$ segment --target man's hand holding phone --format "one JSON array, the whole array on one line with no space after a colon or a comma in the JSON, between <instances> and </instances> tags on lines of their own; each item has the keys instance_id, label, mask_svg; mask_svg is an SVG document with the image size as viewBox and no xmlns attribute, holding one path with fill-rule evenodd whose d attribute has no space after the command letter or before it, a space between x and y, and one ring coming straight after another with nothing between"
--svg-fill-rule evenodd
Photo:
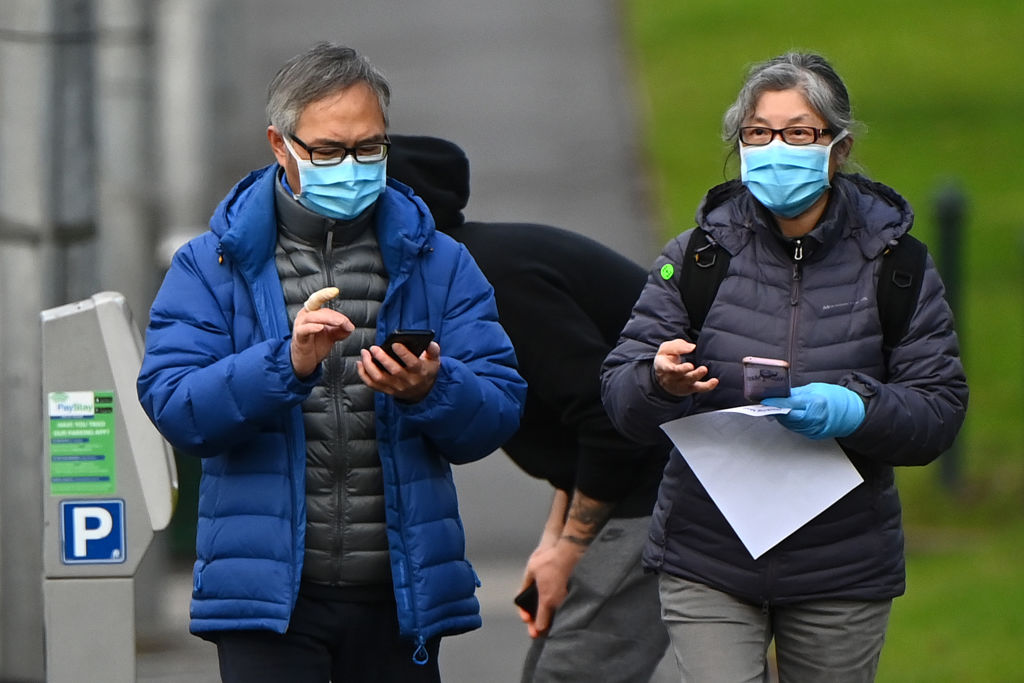
<instances>
[{"instance_id":1,"label":"man's hand holding phone","mask_svg":"<svg viewBox=\"0 0 1024 683\"><path fill-rule=\"evenodd\" d=\"M531 639L545 635L550 628L556 611L568 595L568 583L574 569L586 548L575 545L563 539L559 539L552 545L541 545L531 554L524 579L528 584L516 597L513 602L521 609L520 616L526 625Z\"/></svg>"},{"instance_id":2,"label":"man's hand holding phone","mask_svg":"<svg viewBox=\"0 0 1024 683\"><path fill-rule=\"evenodd\" d=\"M382 346L375 345L361 351L361 362L357 367L361 380L373 389L410 402L422 400L432 388L440 367L440 347L433 339L433 330L397 330L389 335Z\"/></svg>"}]
</instances>

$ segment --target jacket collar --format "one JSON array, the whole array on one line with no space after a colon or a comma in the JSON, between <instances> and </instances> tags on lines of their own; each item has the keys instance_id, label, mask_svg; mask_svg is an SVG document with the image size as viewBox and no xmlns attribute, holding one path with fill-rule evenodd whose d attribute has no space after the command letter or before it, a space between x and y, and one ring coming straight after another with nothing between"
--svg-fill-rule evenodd
<instances>
[{"instance_id":1,"label":"jacket collar","mask_svg":"<svg viewBox=\"0 0 1024 683\"><path fill-rule=\"evenodd\" d=\"M308 209L297 201L282 181L284 173L278 173L278 180L275 184L275 201L278 225L280 230L303 243L321 248L326 242L327 235L332 234L331 244L338 246L349 243L374 224L376 202L356 218L349 220L336 219L322 215Z\"/></svg>"},{"instance_id":2,"label":"jacket collar","mask_svg":"<svg viewBox=\"0 0 1024 683\"><path fill-rule=\"evenodd\" d=\"M831 196L825 212L818 224L805 238L812 246L805 253L810 254L818 247L831 244L848 235L856 240L866 257L873 258L879 255L889 243L910 230L913 223L913 211L904 198L890 188L861 176L837 173L833 180ZM711 189L700 204L697 213L697 223L731 254L737 254L758 231L765 231L777 236L779 231L771 216L753 197L739 180L732 180Z\"/></svg>"},{"instance_id":3,"label":"jacket collar","mask_svg":"<svg viewBox=\"0 0 1024 683\"><path fill-rule=\"evenodd\" d=\"M219 204L210 222L211 231L219 238L224 250L250 279L255 278L268 262L272 261L277 239L276 184L279 167L276 163L252 172L240 181ZM377 233L385 266L392 280L411 269L409 257L427 248L435 232L434 221L422 200L418 198L408 186L389 178L385 191L377 201L375 216Z\"/></svg>"}]
</instances>

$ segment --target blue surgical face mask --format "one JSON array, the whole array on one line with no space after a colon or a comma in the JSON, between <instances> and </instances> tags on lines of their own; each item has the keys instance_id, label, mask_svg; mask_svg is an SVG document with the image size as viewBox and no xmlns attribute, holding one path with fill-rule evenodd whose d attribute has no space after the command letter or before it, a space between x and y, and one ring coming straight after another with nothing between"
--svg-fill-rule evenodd
<instances>
[{"instance_id":1,"label":"blue surgical face mask","mask_svg":"<svg viewBox=\"0 0 1024 683\"><path fill-rule=\"evenodd\" d=\"M288 139L283 137L284 144L297 163L301 188L299 193L293 195L298 202L311 211L337 219L350 220L358 216L375 202L386 186L386 159L376 163L357 163L350 154L339 164L331 166L319 166L298 156Z\"/></svg>"},{"instance_id":2,"label":"blue surgical face mask","mask_svg":"<svg viewBox=\"0 0 1024 683\"><path fill-rule=\"evenodd\" d=\"M832 147L848 134L844 129L829 145L812 144L796 146L787 144L779 137L767 145L740 145L741 167L741 180L759 202L774 213L785 218L794 218L808 209L824 192L829 186L829 164Z\"/></svg>"}]
</instances>

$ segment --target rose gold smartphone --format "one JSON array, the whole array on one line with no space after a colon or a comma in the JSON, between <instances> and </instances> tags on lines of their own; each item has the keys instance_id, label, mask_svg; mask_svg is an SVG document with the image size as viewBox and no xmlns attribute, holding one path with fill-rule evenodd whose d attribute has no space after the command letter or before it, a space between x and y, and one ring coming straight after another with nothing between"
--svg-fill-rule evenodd
<instances>
[{"instance_id":1,"label":"rose gold smartphone","mask_svg":"<svg viewBox=\"0 0 1024 683\"><path fill-rule=\"evenodd\" d=\"M789 372L790 364L783 360L750 356L742 358L743 374L744 396L752 402L758 402L765 398L774 397L788 397L790 393L790 377Z\"/></svg>"}]
</instances>

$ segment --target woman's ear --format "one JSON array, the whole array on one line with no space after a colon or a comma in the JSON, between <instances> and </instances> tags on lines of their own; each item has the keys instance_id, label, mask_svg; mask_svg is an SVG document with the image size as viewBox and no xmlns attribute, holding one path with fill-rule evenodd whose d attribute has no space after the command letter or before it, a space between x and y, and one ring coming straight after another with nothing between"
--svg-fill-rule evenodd
<instances>
[{"instance_id":1,"label":"woman's ear","mask_svg":"<svg viewBox=\"0 0 1024 683\"><path fill-rule=\"evenodd\" d=\"M828 173L830 181L834 175L848 161L853 144L852 137L847 136L834 145L830 156Z\"/></svg>"},{"instance_id":2,"label":"woman's ear","mask_svg":"<svg viewBox=\"0 0 1024 683\"><path fill-rule=\"evenodd\" d=\"M852 137L848 135L838 142L834 148L835 159L837 166L843 166L847 161L851 153L854 141Z\"/></svg>"}]
</instances>

